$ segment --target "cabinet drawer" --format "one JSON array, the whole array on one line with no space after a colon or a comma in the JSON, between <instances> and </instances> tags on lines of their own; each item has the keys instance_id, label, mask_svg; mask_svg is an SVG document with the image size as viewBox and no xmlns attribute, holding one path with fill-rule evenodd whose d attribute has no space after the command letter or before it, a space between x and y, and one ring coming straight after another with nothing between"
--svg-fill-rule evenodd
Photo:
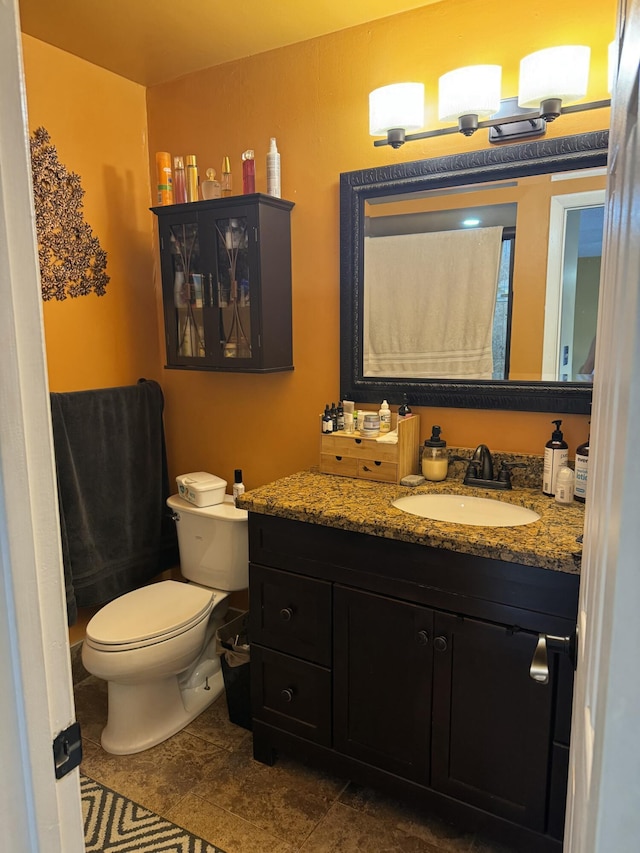
<instances>
[{"instance_id":1,"label":"cabinet drawer","mask_svg":"<svg viewBox=\"0 0 640 853\"><path fill-rule=\"evenodd\" d=\"M321 440L321 454L346 456L364 459L374 459L378 461L384 461L397 462L398 456L398 444L382 443L370 438L366 439L328 435L322 435Z\"/></svg>"},{"instance_id":2,"label":"cabinet drawer","mask_svg":"<svg viewBox=\"0 0 640 853\"><path fill-rule=\"evenodd\" d=\"M327 454L322 452L320 459L320 472L351 477L358 477L358 460L354 457Z\"/></svg>"},{"instance_id":3,"label":"cabinet drawer","mask_svg":"<svg viewBox=\"0 0 640 853\"><path fill-rule=\"evenodd\" d=\"M358 462L357 477L363 479L367 479L384 482L389 482L393 483L397 482L398 465L395 463L371 459L361 459L356 462Z\"/></svg>"},{"instance_id":4,"label":"cabinet drawer","mask_svg":"<svg viewBox=\"0 0 640 853\"><path fill-rule=\"evenodd\" d=\"M251 644L252 715L257 719L310 740L327 746L331 746L331 675L328 669Z\"/></svg>"},{"instance_id":5,"label":"cabinet drawer","mask_svg":"<svg viewBox=\"0 0 640 853\"><path fill-rule=\"evenodd\" d=\"M250 597L250 635L253 642L326 666L331 662L331 583L260 566L252 563L250 567L249 593Z\"/></svg>"}]
</instances>

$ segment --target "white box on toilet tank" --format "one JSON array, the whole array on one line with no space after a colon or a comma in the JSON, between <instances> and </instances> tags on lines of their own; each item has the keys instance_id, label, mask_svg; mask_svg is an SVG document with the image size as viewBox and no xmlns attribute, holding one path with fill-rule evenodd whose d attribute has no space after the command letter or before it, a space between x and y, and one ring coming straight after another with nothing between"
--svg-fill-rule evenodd
<instances>
[{"instance_id":1,"label":"white box on toilet tank","mask_svg":"<svg viewBox=\"0 0 640 853\"><path fill-rule=\"evenodd\" d=\"M205 507L221 503L224 499L227 481L207 472L194 472L178 476L176 480L179 496L198 507Z\"/></svg>"}]
</instances>

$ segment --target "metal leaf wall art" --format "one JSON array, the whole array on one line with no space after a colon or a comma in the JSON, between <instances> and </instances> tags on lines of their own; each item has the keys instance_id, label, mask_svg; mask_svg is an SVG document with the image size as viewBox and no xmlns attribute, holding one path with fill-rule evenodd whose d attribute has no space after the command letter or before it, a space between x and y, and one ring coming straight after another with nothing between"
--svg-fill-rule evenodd
<instances>
[{"instance_id":1,"label":"metal leaf wall art","mask_svg":"<svg viewBox=\"0 0 640 853\"><path fill-rule=\"evenodd\" d=\"M79 175L69 171L59 160L57 152L46 129L40 126L32 135L30 141L33 187L42 294L43 300L63 299L94 293L99 296L105 295L107 285L110 279L106 272L107 255L83 216L83 190Z\"/></svg>"}]
</instances>

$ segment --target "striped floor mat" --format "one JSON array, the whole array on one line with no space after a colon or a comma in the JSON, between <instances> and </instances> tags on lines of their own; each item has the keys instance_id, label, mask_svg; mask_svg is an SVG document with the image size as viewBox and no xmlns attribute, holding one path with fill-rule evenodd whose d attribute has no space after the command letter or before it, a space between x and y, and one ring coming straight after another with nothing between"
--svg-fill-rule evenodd
<instances>
[{"instance_id":1,"label":"striped floor mat","mask_svg":"<svg viewBox=\"0 0 640 853\"><path fill-rule=\"evenodd\" d=\"M117 793L81 774L81 787L86 853L224 853L219 848L191 834Z\"/></svg>"}]
</instances>

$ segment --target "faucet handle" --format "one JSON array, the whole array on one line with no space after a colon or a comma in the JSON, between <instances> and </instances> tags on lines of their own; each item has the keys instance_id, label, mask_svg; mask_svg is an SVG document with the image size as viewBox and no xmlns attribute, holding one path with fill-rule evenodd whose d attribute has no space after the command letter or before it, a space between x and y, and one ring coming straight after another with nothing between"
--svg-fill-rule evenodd
<instances>
[{"instance_id":1,"label":"faucet handle","mask_svg":"<svg viewBox=\"0 0 640 853\"><path fill-rule=\"evenodd\" d=\"M527 467L525 463L509 462L501 462L501 469L498 476L498 482L502 482L511 485L511 473L514 468L525 468Z\"/></svg>"}]
</instances>

